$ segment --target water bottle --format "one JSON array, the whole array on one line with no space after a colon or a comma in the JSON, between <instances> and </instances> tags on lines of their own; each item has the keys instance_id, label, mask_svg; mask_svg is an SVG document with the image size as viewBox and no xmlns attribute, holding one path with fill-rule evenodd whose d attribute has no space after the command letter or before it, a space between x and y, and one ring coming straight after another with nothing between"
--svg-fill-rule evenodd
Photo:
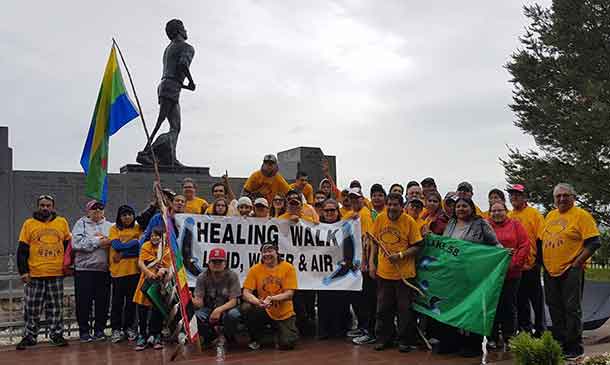
<instances>
[{"instance_id":1,"label":"water bottle","mask_svg":"<svg viewBox=\"0 0 610 365\"><path fill-rule=\"evenodd\" d=\"M224 362L225 356L225 342L223 337L221 336L218 340L216 347L216 361L219 362Z\"/></svg>"}]
</instances>

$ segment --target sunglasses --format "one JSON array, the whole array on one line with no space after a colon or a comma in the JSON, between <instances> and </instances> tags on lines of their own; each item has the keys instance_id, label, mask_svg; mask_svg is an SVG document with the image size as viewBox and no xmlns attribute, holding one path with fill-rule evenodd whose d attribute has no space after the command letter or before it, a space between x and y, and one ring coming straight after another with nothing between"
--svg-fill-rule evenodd
<instances>
[{"instance_id":1,"label":"sunglasses","mask_svg":"<svg viewBox=\"0 0 610 365\"><path fill-rule=\"evenodd\" d=\"M291 205L300 205L300 201L297 199L292 199L288 201L288 204Z\"/></svg>"},{"instance_id":2,"label":"sunglasses","mask_svg":"<svg viewBox=\"0 0 610 365\"><path fill-rule=\"evenodd\" d=\"M99 204L95 204L95 205L91 207L91 210L104 210L105 207L104 206Z\"/></svg>"},{"instance_id":3,"label":"sunglasses","mask_svg":"<svg viewBox=\"0 0 610 365\"><path fill-rule=\"evenodd\" d=\"M330 209L325 209L322 211L329 213L333 212L337 212L339 210L334 208L328 208Z\"/></svg>"},{"instance_id":4,"label":"sunglasses","mask_svg":"<svg viewBox=\"0 0 610 365\"><path fill-rule=\"evenodd\" d=\"M53 202L54 203L55 201L53 197L49 195L40 195L37 200L38 201L45 199L43 200L49 200Z\"/></svg>"}]
</instances>

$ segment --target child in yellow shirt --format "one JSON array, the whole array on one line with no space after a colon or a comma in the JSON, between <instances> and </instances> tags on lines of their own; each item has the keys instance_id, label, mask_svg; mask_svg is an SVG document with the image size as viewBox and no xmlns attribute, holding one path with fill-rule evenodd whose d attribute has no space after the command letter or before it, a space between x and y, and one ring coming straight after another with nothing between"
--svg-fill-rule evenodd
<instances>
[{"instance_id":1,"label":"child in yellow shirt","mask_svg":"<svg viewBox=\"0 0 610 365\"><path fill-rule=\"evenodd\" d=\"M144 350L150 344L156 349L162 349L163 345L161 341L161 333L163 318L161 313L150 301L143 292L142 289L146 280L161 280L167 277L171 263L171 254L166 243L162 243L163 237L163 231L162 227L156 227L152 230L150 241L145 242L141 247L138 262L138 266L141 271L140 277L136 291L132 300L138 305L139 325L139 333L135 350L138 351ZM157 253L162 245L162 254ZM150 312L150 320L147 319Z\"/></svg>"}]
</instances>

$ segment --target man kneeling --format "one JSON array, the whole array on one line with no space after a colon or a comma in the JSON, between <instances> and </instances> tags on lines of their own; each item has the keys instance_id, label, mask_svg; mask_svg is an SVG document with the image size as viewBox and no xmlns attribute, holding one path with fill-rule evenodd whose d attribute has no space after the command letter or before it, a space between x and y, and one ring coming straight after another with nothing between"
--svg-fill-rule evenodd
<instances>
[{"instance_id":1,"label":"man kneeling","mask_svg":"<svg viewBox=\"0 0 610 365\"><path fill-rule=\"evenodd\" d=\"M240 317L240 313L237 307L237 299L241 293L239 279L236 273L227 268L226 251L221 248L215 248L210 251L207 270L198 275L192 303L198 308L196 314L200 333L205 343L209 343L220 329L229 343L234 343Z\"/></svg>"},{"instance_id":2,"label":"man kneeling","mask_svg":"<svg viewBox=\"0 0 610 365\"><path fill-rule=\"evenodd\" d=\"M293 265L278 258L278 246L273 243L266 243L261 246L261 262L253 266L248 273L243 285L243 297L244 303L243 310L251 340L249 347L254 350L261 348L259 342L266 325L270 324L278 330L279 350L289 350L293 349L298 339L298 332L296 326L296 318L292 299L294 292L297 288L297 282L296 271ZM257 295L252 294L256 290Z\"/></svg>"}]
</instances>

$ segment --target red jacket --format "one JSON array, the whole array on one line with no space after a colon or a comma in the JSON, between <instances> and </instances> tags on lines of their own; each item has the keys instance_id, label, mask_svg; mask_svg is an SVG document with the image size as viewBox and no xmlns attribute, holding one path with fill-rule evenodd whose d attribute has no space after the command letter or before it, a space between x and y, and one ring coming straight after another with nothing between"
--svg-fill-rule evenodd
<instances>
[{"instance_id":1,"label":"red jacket","mask_svg":"<svg viewBox=\"0 0 610 365\"><path fill-rule=\"evenodd\" d=\"M518 278L521 276L521 272L527 261L530 249L529 237L525 229L520 222L514 219L507 218L503 223L497 223L490 219L488 221L494 230L498 240L505 248L513 249L513 254L506 277L507 279Z\"/></svg>"}]
</instances>

